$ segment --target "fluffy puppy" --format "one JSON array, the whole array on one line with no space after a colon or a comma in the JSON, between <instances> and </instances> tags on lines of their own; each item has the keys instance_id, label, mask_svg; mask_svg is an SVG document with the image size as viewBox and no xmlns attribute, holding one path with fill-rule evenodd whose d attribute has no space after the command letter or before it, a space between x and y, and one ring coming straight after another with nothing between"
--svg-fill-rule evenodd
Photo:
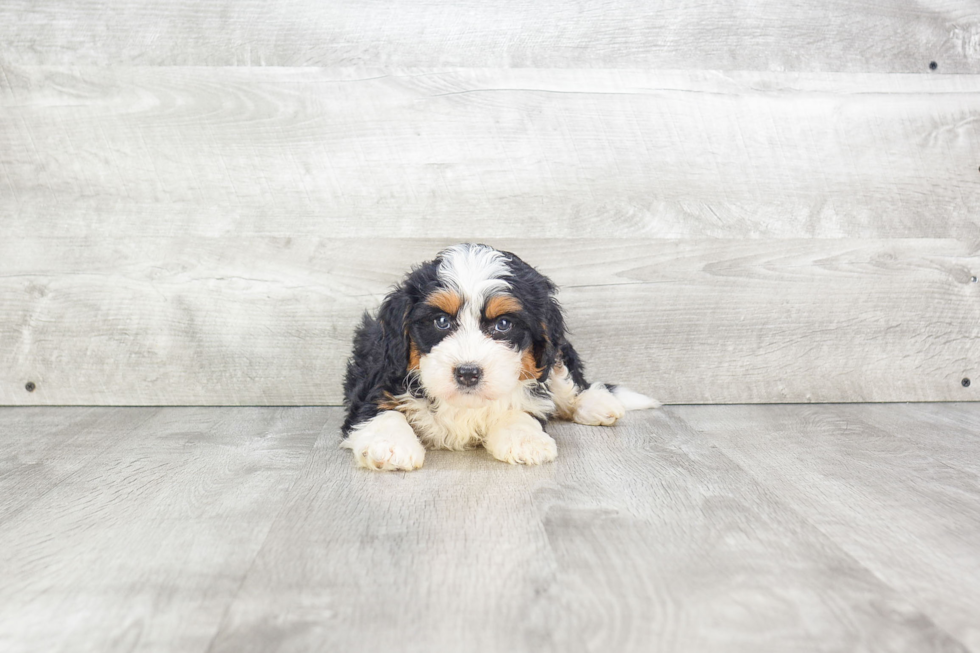
<instances>
[{"instance_id":1,"label":"fluffy puppy","mask_svg":"<svg viewBox=\"0 0 980 653\"><path fill-rule=\"evenodd\" d=\"M351 449L358 464L373 470L413 470L422 466L426 448L461 450L483 445L496 459L513 464L542 464L557 457L556 443L542 428L551 416L591 425L613 425L627 410L657 407L654 400L621 387L587 383L581 359L567 339L554 284L515 255L483 245L461 244L442 251L434 260L415 267L384 300L375 319L366 312L356 332L344 386L347 415L343 428L343 447Z\"/></svg>"}]
</instances>

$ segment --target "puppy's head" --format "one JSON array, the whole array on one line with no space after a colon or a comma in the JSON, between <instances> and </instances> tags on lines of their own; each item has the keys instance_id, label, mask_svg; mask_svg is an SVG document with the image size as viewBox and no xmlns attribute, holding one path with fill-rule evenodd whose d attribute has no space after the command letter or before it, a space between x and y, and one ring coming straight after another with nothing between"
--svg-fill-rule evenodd
<instances>
[{"instance_id":1,"label":"puppy's head","mask_svg":"<svg viewBox=\"0 0 980 653\"><path fill-rule=\"evenodd\" d=\"M464 244L445 249L436 259L416 269L397 292L404 293L405 302L401 310L406 347L405 374L417 376L421 387L428 396L457 406L472 407L511 395L524 381L545 381L555 360L556 344L563 336L563 322L560 309L554 298L555 287L549 280L512 254L481 245Z\"/></svg>"}]
</instances>

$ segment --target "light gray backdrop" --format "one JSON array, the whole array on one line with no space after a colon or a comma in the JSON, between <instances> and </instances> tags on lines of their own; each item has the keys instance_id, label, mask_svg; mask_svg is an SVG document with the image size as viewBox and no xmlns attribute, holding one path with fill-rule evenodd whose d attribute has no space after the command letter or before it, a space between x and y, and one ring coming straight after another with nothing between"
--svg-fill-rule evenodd
<instances>
[{"instance_id":1,"label":"light gray backdrop","mask_svg":"<svg viewBox=\"0 0 980 653\"><path fill-rule=\"evenodd\" d=\"M318 2L86 2L7 2L0 11L0 404L336 404L353 325L411 265L453 242L476 240L513 250L559 283L575 341L595 379L625 383L668 402L976 400L980 377L980 6L973 0L886 3L738 1L728 2Z\"/></svg>"}]
</instances>

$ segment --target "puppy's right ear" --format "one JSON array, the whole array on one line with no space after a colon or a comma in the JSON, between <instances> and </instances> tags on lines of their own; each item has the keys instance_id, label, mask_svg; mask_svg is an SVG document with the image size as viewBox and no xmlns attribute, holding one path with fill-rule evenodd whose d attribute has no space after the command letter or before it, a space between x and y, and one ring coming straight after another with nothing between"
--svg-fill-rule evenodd
<instances>
[{"instance_id":1,"label":"puppy's right ear","mask_svg":"<svg viewBox=\"0 0 980 653\"><path fill-rule=\"evenodd\" d=\"M405 392L409 361L410 344L408 332L408 315L412 307L412 301L404 288L399 288L386 297L379 310L377 318L373 318L365 311L361 324L355 332L353 352L348 362L344 386L345 401L347 416L342 428L345 438L353 427L376 416L381 410L380 405L391 398Z\"/></svg>"},{"instance_id":2,"label":"puppy's right ear","mask_svg":"<svg viewBox=\"0 0 980 653\"><path fill-rule=\"evenodd\" d=\"M409 325L408 320L413 304L408 293L404 289L400 289L387 296L379 310L377 321L381 328L382 349L384 356L384 372L391 381L403 384L408 370L410 349Z\"/></svg>"}]
</instances>

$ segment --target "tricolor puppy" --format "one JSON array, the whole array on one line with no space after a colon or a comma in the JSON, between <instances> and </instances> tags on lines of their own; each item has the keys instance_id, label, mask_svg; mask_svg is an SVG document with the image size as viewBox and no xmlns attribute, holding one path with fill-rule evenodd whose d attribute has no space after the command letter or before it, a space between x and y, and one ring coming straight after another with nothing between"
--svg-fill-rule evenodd
<instances>
[{"instance_id":1,"label":"tricolor puppy","mask_svg":"<svg viewBox=\"0 0 980 653\"><path fill-rule=\"evenodd\" d=\"M561 308L555 298L556 285L513 254L482 245L462 244L443 250L436 259L416 267L384 300L375 319L366 313L354 337L354 350L348 364L344 390L347 409L342 446L352 450L358 465L377 470L414 470L423 465L426 448L460 450L483 445L495 458L509 463L538 464L554 460L557 454L555 442L542 427L552 415L588 425L613 425L627 410L656 407L655 401L624 388L586 382L582 363L566 336Z\"/></svg>"}]
</instances>

